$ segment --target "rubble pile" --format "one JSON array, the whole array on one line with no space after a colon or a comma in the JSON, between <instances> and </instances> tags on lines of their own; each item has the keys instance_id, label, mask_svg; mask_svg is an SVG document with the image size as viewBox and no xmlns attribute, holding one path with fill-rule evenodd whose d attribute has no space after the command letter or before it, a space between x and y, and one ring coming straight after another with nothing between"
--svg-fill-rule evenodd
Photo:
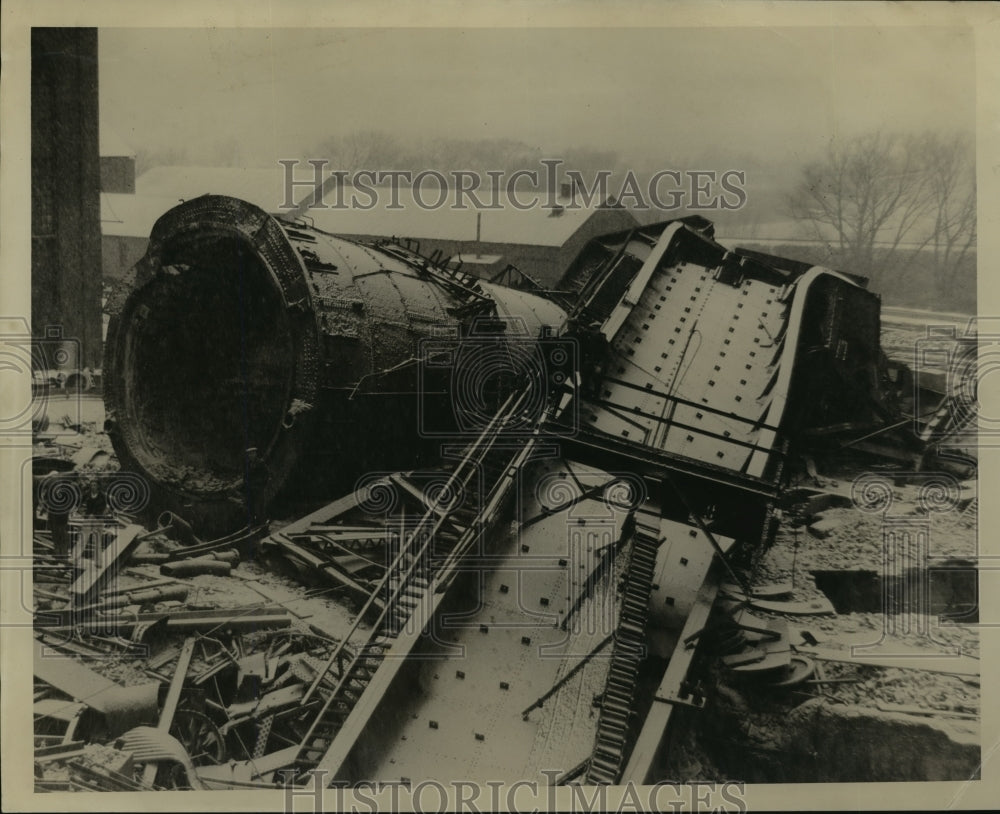
<instances>
[{"instance_id":1,"label":"rubble pile","mask_svg":"<svg viewBox=\"0 0 1000 814\"><path fill-rule=\"evenodd\" d=\"M279 770L292 767L312 720L339 679L338 664L326 664L339 642L316 625L257 595L257 602L240 605L206 601L226 596L230 603L254 593L251 581L237 581L233 591L220 591L207 584L182 586L195 601L139 601L111 614L100 614L68 624L37 627L35 712L36 776L38 790L186 788L222 787L243 782L269 785L283 782ZM140 702L124 698L128 689L146 686L154 690ZM103 770L94 772L95 755L102 756ZM49 597L49 602L58 617L60 601ZM307 703L301 703L312 685L316 687ZM315 598L306 596L297 603L305 606ZM143 589L130 589L127 594L137 596ZM300 606L299 616L312 617ZM339 659L351 658L344 649Z\"/></svg>"},{"instance_id":2,"label":"rubble pile","mask_svg":"<svg viewBox=\"0 0 1000 814\"><path fill-rule=\"evenodd\" d=\"M354 620L329 583L309 590L281 573L273 558L268 569L259 564L258 545L268 529L260 524L209 542L197 539L182 518L164 513L146 528L105 503L96 510L79 499L92 483L105 488L117 467L112 456L93 453L109 446L97 420L37 434L34 602L35 619L34 690L35 787L37 791L116 791L281 785L285 779L279 770L293 768L309 727L339 679L341 664L353 656L348 648L337 647ZM57 477L73 505L57 506L51 491L38 490ZM53 515L66 508L63 531ZM327 663L336 649L340 658Z\"/></svg>"}]
</instances>

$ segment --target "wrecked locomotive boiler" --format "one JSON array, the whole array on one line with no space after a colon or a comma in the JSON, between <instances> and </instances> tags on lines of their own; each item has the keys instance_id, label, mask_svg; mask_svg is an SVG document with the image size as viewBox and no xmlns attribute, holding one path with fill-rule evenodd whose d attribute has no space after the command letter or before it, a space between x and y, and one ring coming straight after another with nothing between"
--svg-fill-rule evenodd
<instances>
[{"instance_id":1,"label":"wrecked locomotive boiler","mask_svg":"<svg viewBox=\"0 0 1000 814\"><path fill-rule=\"evenodd\" d=\"M222 532L244 524L287 487L350 488L361 474L421 461L441 435L494 410L521 372L516 362L533 351L533 339L559 329L566 316L557 304L533 294L483 282L458 270L446 270L398 244L364 245L329 235L306 224L277 221L249 203L208 194L169 210L153 227L148 250L112 298L105 360L107 429L123 467L139 472L150 484L153 505L189 518L198 528ZM462 360L455 359L458 339L470 339L461 347Z\"/></svg>"}]
</instances>

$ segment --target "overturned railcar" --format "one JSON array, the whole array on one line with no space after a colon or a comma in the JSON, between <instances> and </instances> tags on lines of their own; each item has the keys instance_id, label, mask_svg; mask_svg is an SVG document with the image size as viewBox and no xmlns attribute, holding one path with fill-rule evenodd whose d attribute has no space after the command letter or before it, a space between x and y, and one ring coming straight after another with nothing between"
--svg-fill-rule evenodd
<instances>
[{"instance_id":1,"label":"overturned railcar","mask_svg":"<svg viewBox=\"0 0 1000 814\"><path fill-rule=\"evenodd\" d=\"M910 428L897 422L903 378L880 350L879 297L866 289L862 278L759 253L729 250L714 241L712 224L699 217L648 226L592 241L565 274L558 288L575 297L566 328L586 348L579 401L580 432L571 440L592 456L623 456L650 472L663 471L689 481L703 509L711 506L718 526L731 536L743 538L754 528L765 528L761 501L746 497L779 488L790 463L799 456L888 428L902 445L919 448ZM677 506L677 516L686 517L689 507Z\"/></svg>"}]
</instances>

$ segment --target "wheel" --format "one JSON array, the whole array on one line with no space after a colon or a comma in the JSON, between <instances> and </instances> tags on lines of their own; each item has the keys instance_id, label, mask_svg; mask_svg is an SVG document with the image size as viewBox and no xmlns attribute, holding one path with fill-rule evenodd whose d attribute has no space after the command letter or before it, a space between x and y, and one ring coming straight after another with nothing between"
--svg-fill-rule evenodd
<instances>
[{"instance_id":1,"label":"wheel","mask_svg":"<svg viewBox=\"0 0 1000 814\"><path fill-rule=\"evenodd\" d=\"M224 738L219 729L207 715L193 710L177 709L169 732L180 741L187 751L194 766L217 765L227 761L227 751Z\"/></svg>"}]
</instances>

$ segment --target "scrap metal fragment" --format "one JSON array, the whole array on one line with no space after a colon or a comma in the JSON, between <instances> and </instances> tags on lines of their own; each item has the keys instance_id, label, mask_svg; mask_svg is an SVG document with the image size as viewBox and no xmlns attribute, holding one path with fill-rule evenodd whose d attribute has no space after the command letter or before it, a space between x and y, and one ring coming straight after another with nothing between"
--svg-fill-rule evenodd
<instances>
[{"instance_id":1,"label":"scrap metal fragment","mask_svg":"<svg viewBox=\"0 0 1000 814\"><path fill-rule=\"evenodd\" d=\"M369 587L352 579L349 575L338 568L330 561L297 544L278 532L272 538L280 549L292 558L301 562L311 569L323 574L339 585L348 589L360 599L367 600L371 599L371 607L379 613L385 609L384 601L376 597L371 597L372 592Z\"/></svg>"},{"instance_id":2,"label":"scrap metal fragment","mask_svg":"<svg viewBox=\"0 0 1000 814\"><path fill-rule=\"evenodd\" d=\"M116 573L124 560L139 542L139 535L145 531L142 526L132 524L117 530L113 540L103 551L95 552L93 557L84 559L83 571L72 585L71 594L75 605L80 606L90 603L97 594Z\"/></svg>"},{"instance_id":3,"label":"scrap metal fragment","mask_svg":"<svg viewBox=\"0 0 1000 814\"><path fill-rule=\"evenodd\" d=\"M231 572L232 566L229 562L222 561L212 557L201 557L197 558L165 563L160 566L160 573L166 576L179 577L190 577L202 575L229 576Z\"/></svg>"},{"instance_id":4,"label":"scrap metal fragment","mask_svg":"<svg viewBox=\"0 0 1000 814\"><path fill-rule=\"evenodd\" d=\"M137 762L144 762L146 766L143 776L143 783L146 788L151 786L160 762L170 761L179 763L185 770L189 782L193 788L200 789L204 788L185 748L176 738L158 727L143 726L131 730L123 735L118 742L124 750L131 752Z\"/></svg>"},{"instance_id":5,"label":"scrap metal fragment","mask_svg":"<svg viewBox=\"0 0 1000 814\"><path fill-rule=\"evenodd\" d=\"M125 687L110 680L72 659L46 652L43 644L36 638L34 653L34 676L102 714L110 733L114 735L155 717L158 683L154 682Z\"/></svg>"},{"instance_id":6,"label":"scrap metal fragment","mask_svg":"<svg viewBox=\"0 0 1000 814\"><path fill-rule=\"evenodd\" d=\"M167 735L174 717L194 650L195 638L189 636L185 641L181 649L173 678L164 703L156 729L161 733ZM151 759L147 763L143 773L143 782L147 785L152 785L155 779L158 766L156 761ZM141 747L147 746L151 743L140 736L131 738L132 743ZM193 767L188 772L189 778L195 781ZM185 768L189 768L190 760L188 756ZM145 753L145 749L140 747L140 753Z\"/></svg>"},{"instance_id":7,"label":"scrap metal fragment","mask_svg":"<svg viewBox=\"0 0 1000 814\"><path fill-rule=\"evenodd\" d=\"M242 608L219 609L207 611L157 612L81 621L75 625L55 625L45 629L49 631L71 631L76 630L86 633L105 632L112 627L118 635L131 634L134 641L139 642L154 625L173 632L198 632L207 633L219 630L254 632L263 629L285 628L291 626L292 618L284 609L252 607Z\"/></svg>"}]
</instances>

